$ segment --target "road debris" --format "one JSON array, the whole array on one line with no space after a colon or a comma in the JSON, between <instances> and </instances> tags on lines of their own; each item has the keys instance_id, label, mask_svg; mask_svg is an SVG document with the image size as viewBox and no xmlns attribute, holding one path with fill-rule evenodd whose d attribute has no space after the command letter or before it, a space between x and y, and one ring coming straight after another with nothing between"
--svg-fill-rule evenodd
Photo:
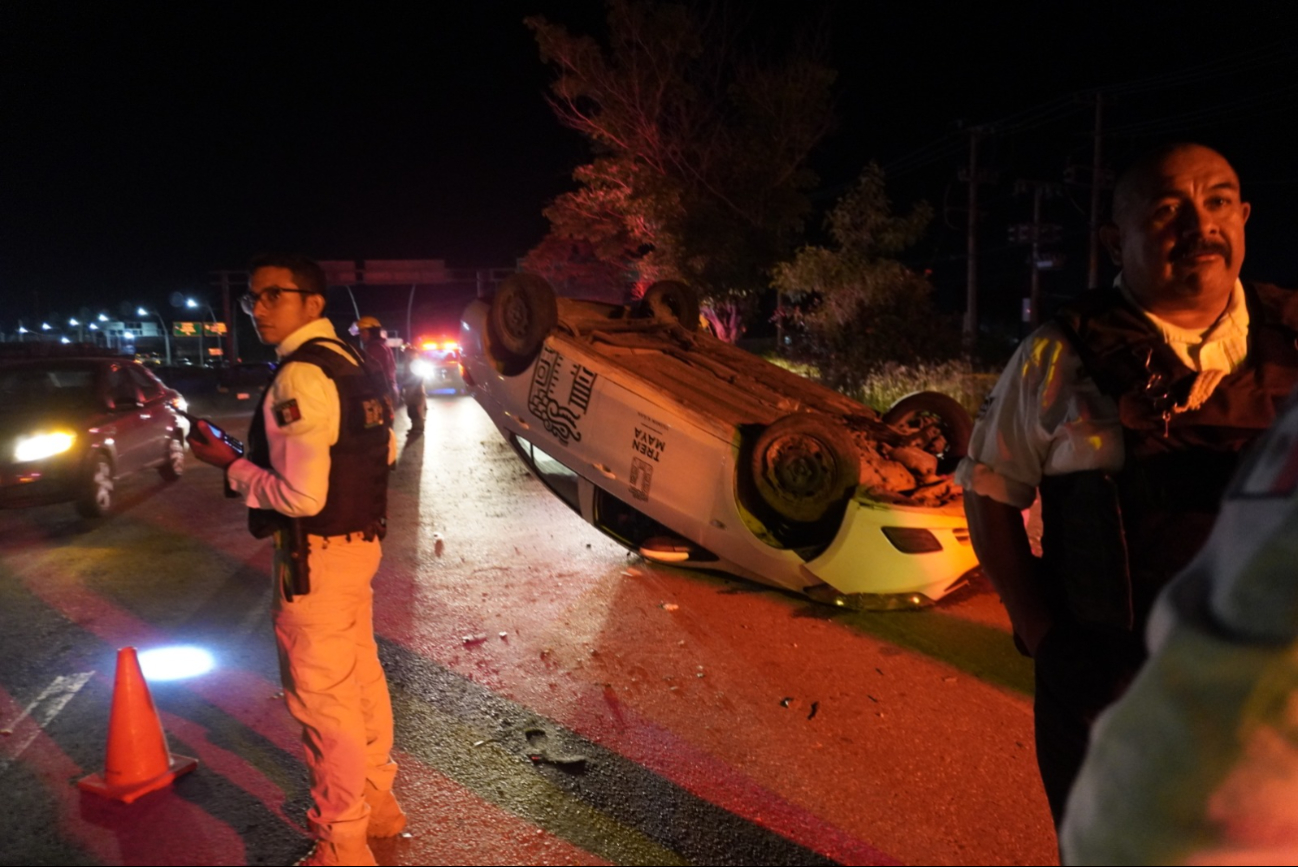
<instances>
[{"instance_id":1,"label":"road debris","mask_svg":"<svg viewBox=\"0 0 1298 867\"><path fill-rule=\"evenodd\" d=\"M481 643L489 637L485 632L480 634L476 634L463 636L462 639L463 644L468 645L472 645Z\"/></svg>"},{"instance_id":2,"label":"road debris","mask_svg":"<svg viewBox=\"0 0 1298 867\"><path fill-rule=\"evenodd\" d=\"M809 720L813 718L817 715L819 706L819 701L812 701L810 708L810 712L807 718Z\"/></svg>"},{"instance_id":3,"label":"road debris","mask_svg":"<svg viewBox=\"0 0 1298 867\"><path fill-rule=\"evenodd\" d=\"M673 612L679 609L679 605L675 603L661 602L659 607L666 611Z\"/></svg>"},{"instance_id":4,"label":"road debris","mask_svg":"<svg viewBox=\"0 0 1298 867\"><path fill-rule=\"evenodd\" d=\"M561 752L551 741L549 733L543 729L537 728L525 729L524 734L528 744L527 758L535 764L546 763L558 766L568 770L583 770L587 759L584 755Z\"/></svg>"},{"instance_id":5,"label":"road debris","mask_svg":"<svg viewBox=\"0 0 1298 867\"><path fill-rule=\"evenodd\" d=\"M439 558L443 556L444 548L444 541L439 534L434 534L434 555Z\"/></svg>"}]
</instances>

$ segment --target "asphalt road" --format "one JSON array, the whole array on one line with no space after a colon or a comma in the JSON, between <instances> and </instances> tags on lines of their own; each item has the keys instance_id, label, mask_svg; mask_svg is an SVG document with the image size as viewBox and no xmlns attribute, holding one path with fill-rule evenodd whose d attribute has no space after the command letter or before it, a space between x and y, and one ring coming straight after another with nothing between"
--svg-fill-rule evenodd
<instances>
[{"instance_id":1,"label":"asphalt road","mask_svg":"<svg viewBox=\"0 0 1298 867\"><path fill-rule=\"evenodd\" d=\"M973 585L923 613L850 613L734 579L647 564L587 526L526 472L471 398L431 399L428 436L402 451L394 477L384 564L377 579L376 625L397 711L398 792L412 818L409 836L374 846L381 863L782 864L849 863L971 864L1054 863L1054 841L1032 751L1030 666L1013 651L1004 614L986 586ZM295 730L280 700L268 612L270 548L246 535L242 508L221 496L220 473L191 459L184 479L170 486L153 476L122 484L118 513L100 522L82 521L65 505L0 514L0 864L290 864L305 852L306 781ZM129 806L80 792L74 780L103 768L116 650L128 644L144 650L188 644L211 652L216 667L193 678L149 683L173 752L199 758L199 770ZM239 432L247 415L217 419Z\"/></svg>"}]
</instances>

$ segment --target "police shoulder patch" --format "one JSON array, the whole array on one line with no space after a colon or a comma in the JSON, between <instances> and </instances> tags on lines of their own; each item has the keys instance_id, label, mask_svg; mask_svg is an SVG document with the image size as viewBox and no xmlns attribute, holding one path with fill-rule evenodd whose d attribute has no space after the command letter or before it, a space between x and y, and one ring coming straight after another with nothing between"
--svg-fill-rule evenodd
<instances>
[{"instance_id":1,"label":"police shoulder patch","mask_svg":"<svg viewBox=\"0 0 1298 867\"><path fill-rule=\"evenodd\" d=\"M277 422L280 427L286 426L302 418L301 412L298 406L296 399L292 399L276 404L273 408L273 413Z\"/></svg>"},{"instance_id":2,"label":"police shoulder patch","mask_svg":"<svg viewBox=\"0 0 1298 867\"><path fill-rule=\"evenodd\" d=\"M382 399L373 398L371 399L366 399L362 402L363 416L363 427L368 429L385 424L386 416Z\"/></svg>"}]
</instances>

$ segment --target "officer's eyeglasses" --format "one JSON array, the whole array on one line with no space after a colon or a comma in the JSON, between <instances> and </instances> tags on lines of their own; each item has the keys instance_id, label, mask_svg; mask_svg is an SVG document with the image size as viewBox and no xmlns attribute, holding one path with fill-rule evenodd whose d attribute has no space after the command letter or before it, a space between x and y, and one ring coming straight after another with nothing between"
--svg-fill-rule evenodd
<instances>
[{"instance_id":1,"label":"officer's eyeglasses","mask_svg":"<svg viewBox=\"0 0 1298 867\"><path fill-rule=\"evenodd\" d=\"M270 287L259 293L247 292L239 298L240 305L244 312L251 315L259 303L263 303L272 308L277 305L284 293L309 294L316 294L309 290L277 287Z\"/></svg>"}]
</instances>

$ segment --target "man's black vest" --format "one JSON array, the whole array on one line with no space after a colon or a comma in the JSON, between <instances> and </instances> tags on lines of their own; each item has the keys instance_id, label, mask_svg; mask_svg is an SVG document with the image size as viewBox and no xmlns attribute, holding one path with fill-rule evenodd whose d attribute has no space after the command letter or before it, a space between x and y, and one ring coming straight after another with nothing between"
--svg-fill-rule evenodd
<instances>
[{"instance_id":1,"label":"man's black vest","mask_svg":"<svg viewBox=\"0 0 1298 867\"><path fill-rule=\"evenodd\" d=\"M336 384L340 403L340 427L337 442L331 447L328 492L324 509L316 515L299 519L305 532L321 536L360 534L365 538L382 538L386 532L386 500L388 476L389 433L393 419L391 401L382 371L339 340L318 338L308 341L283 360L279 369L292 362L315 364ZM262 468L271 468L263 407L274 383L273 377L262 395L250 426L247 458ZM249 508L249 530L261 539L288 525L289 518L273 510ZM345 348L356 364L321 344L328 342Z\"/></svg>"},{"instance_id":2,"label":"man's black vest","mask_svg":"<svg viewBox=\"0 0 1298 867\"><path fill-rule=\"evenodd\" d=\"M1225 376L1199 410L1172 413L1173 405L1184 405L1197 374L1182 364L1149 320L1114 289L1093 293L1062 310L1055 319L1102 392L1116 402L1124 436L1125 466L1114 476L1097 470L1044 477L1041 483L1043 518L1043 556L1056 598L1079 621L1142 631L1157 591L1194 557L1205 542L1242 450L1272 424L1280 405L1298 381L1298 293L1263 284L1245 284L1249 323L1247 362L1240 370Z\"/></svg>"}]
</instances>

